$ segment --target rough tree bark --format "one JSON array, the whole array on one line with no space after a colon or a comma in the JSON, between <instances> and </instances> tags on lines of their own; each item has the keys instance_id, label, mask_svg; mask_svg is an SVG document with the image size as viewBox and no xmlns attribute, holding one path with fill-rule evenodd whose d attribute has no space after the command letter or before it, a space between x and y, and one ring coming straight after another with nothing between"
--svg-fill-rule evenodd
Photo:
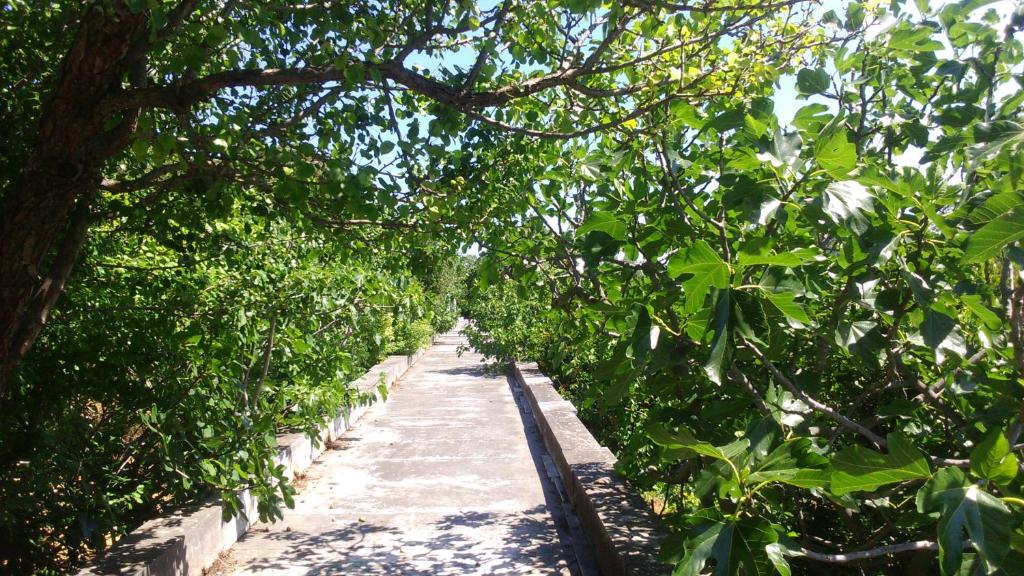
<instances>
[{"instance_id":1,"label":"rough tree bark","mask_svg":"<svg viewBox=\"0 0 1024 576\"><path fill-rule=\"evenodd\" d=\"M5 195L0 212L0 402L5 395L17 365L32 344L62 288L85 237L89 205L99 183L103 161L127 145L136 116L132 110L122 110L113 117L103 112L99 104L110 94L119 90L127 68L126 56L133 42L146 29L147 19L145 13L132 13L121 0L101 6L94 4L86 10L40 119L38 138L17 183ZM104 129L111 120L119 121L112 130Z\"/></svg>"}]
</instances>

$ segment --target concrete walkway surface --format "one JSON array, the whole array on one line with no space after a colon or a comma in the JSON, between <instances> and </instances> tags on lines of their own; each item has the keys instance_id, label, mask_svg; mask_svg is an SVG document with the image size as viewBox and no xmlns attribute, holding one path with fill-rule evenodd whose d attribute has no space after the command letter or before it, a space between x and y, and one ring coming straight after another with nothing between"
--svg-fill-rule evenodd
<instances>
[{"instance_id":1,"label":"concrete walkway surface","mask_svg":"<svg viewBox=\"0 0 1024 576\"><path fill-rule=\"evenodd\" d=\"M300 481L294 510L285 510L283 522L257 525L221 558L213 574L305 576L334 574L373 575L554 574L590 575L592 570L585 544L573 537L575 519L567 515L554 482L547 471L543 446L508 377L487 373L480 355L467 351L460 356L457 349L466 342L455 332L440 337L426 355L394 386L387 401L376 406L315 463Z\"/></svg>"}]
</instances>

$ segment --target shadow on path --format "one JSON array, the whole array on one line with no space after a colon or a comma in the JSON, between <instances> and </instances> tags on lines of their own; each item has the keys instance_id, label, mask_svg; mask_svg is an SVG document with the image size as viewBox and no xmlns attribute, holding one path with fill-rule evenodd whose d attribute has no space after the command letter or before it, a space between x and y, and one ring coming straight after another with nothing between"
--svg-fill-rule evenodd
<instances>
[{"instance_id":1,"label":"shadow on path","mask_svg":"<svg viewBox=\"0 0 1024 576\"><path fill-rule=\"evenodd\" d=\"M443 516L431 525L423 527L424 537L418 538L404 530L371 522L365 522L314 534L295 531L272 532L261 536L279 544L284 551L269 558L261 559L248 565L247 571L257 573L314 576L333 574L404 575L411 576L480 574L520 574L533 558L550 555L550 551L545 551L551 544L546 537L550 514L544 505L517 514L472 512ZM479 530L493 532L496 538L480 541ZM550 570L536 573L557 573L553 565Z\"/></svg>"}]
</instances>

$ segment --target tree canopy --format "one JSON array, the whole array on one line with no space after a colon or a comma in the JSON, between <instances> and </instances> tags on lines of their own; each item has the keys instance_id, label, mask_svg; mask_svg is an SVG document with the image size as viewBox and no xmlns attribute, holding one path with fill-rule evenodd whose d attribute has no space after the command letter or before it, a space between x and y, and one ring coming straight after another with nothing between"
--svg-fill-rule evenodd
<instances>
[{"instance_id":1,"label":"tree canopy","mask_svg":"<svg viewBox=\"0 0 1024 576\"><path fill-rule=\"evenodd\" d=\"M5 4L4 79L6 149L0 178L5 190L0 226L0 390L6 388L19 359L27 352L59 294L96 211L110 199L114 218L171 204L166 191L264 189L265 197L324 225L345 228L364 224L399 226L438 203L454 204L449 185L436 194L430 184L439 180L447 183L472 167L473 154L445 153L457 137L462 150L487 147L491 127L512 133L567 138L627 124L668 101L734 90L742 78L770 76L770 62L784 60L807 41L806 31L788 22L790 11L776 12L805 0L733 9L718 5L626 4L604 8L599 1L565 4L503 2L486 8L472 2L317 2L308 4L280 1L252 4L206 1L154 2L110 0L50 3L41 11L26 1ZM448 63L465 52L465 66Z\"/></svg>"},{"instance_id":2,"label":"tree canopy","mask_svg":"<svg viewBox=\"0 0 1024 576\"><path fill-rule=\"evenodd\" d=\"M932 6L925 0L822 7L810 0L440 2L143 0L35 3L11 0L0 7L0 194L0 492L4 570L67 569L104 547L146 517L207 492L252 488L267 518L289 502L292 489L271 470L275 432L310 428L351 393L347 383L384 354L412 350L454 321L459 300L474 319L473 343L498 358L537 358L579 407L591 428L620 454L622 472L653 495L672 533L664 554L680 574L804 574L824 562L877 572L1016 573L1021 570L1019 443L1024 419L1024 277L1021 166L1022 47L1016 36L1024 16L978 0ZM779 87L789 79L799 108L783 118ZM482 250L479 265L457 255L475 243Z\"/></svg>"}]
</instances>

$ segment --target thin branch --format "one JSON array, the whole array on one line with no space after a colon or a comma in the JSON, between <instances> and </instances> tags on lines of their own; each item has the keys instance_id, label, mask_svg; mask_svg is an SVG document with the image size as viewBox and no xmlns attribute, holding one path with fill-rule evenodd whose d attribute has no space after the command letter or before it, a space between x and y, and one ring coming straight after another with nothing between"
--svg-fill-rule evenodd
<instances>
[{"instance_id":1,"label":"thin branch","mask_svg":"<svg viewBox=\"0 0 1024 576\"><path fill-rule=\"evenodd\" d=\"M615 128L644 115L655 109L683 96L679 94L673 94L646 105L636 108L630 113L614 120L593 125L589 127L570 132L554 132L524 128L504 123L493 119L474 111L463 110L462 112L468 116L507 132L516 133L544 139L572 139ZM702 96L709 96L713 94L705 94Z\"/></svg>"},{"instance_id":2,"label":"thin branch","mask_svg":"<svg viewBox=\"0 0 1024 576\"><path fill-rule=\"evenodd\" d=\"M11 350L10 357L16 362L23 358L30 348L46 323L50 312L59 297L84 245L90 220L94 194L90 193L79 198L76 204L67 229L46 275L21 319L14 342L18 347ZM4 390L0 389L0 400Z\"/></svg>"},{"instance_id":3,"label":"thin branch","mask_svg":"<svg viewBox=\"0 0 1024 576\"><path fill-rule=\"evenodd\" d=\"M754 11L777 10L781 8L793 7L802 4L810 4L815 0L789 0L778 2L770 2L755 4L732 5L728 4L718 5L714 2L709 2L702 4L689 4L655 1L627 0L627 4L649 10L659 8L682 12L704 13Z\"/></svg>"},{"instance_id":4,"label":"thin branch","mask_svg":"<svg viewBox=\"0 0 1024 576\"><path fill-rule=\"evenodd\" d=\"M829 563L847 563L865 560L900 553L920 551L934 551L939 549L937 543L924 540L889 545L866 550L847 553L833 554L822 553L809 550L805 548L800 549L801 554L806 557L817 561ZM973 547L973 543L969 539L963 542L964 548Z\"/></svg>"},{"instance_id":5,"label":"thin branch","mask_svg":"<svg viewBox=\"0 0 1024 576\"><path fill-rule=\"evenodd\" d=\"M732 364L727 374L730 379L740 383L743 388L754 398L756 405L761 413L770 419L773 416L771 410L766 401L763 397L746 376L735 364Z\"/></svg>"},{"instance_id":6,"label":"thin branch","mask_svg":"<svg viewBox=\"0 0 1024 576\"><path fill-rule=\"evenodd\" d=\"M771 360L766 357L756 345L741 336L740 339L744 346L755 355L762 364L772 373L773 377L796 397L815 410L828 416L842 426L863 436L882 449L887 445L885 439L861 424L854 421L823 403L811 397L780 371Z\"/></svg>"},{"instance_id":7,"label":"thin branch","mask_svg":"<svg viewBox=\"0 0 1024 576\"><path fill-rule=\"evenodd\" d=\"M490 55L485 36L484 45L480 50L474 63L462 87L463 92L468 92L473 88L479 75L487 61ZM492 31L487 35L497 37L511 6L511 0L505 0L495 18Z\"/></svg>"},{"instance_id":8,"label":"thin branch","mask_svg":"<svg viewBox=\"0 0 1024 576\"><path fill-rule=\"evenodd\" d=\"M263 352L261 373L258 379L250 400L254 408L262 391L265 380L269 372L274 345L277 323L278 312L275 308L271 314L268 333Z\"/></svg>"}]
</instances>

